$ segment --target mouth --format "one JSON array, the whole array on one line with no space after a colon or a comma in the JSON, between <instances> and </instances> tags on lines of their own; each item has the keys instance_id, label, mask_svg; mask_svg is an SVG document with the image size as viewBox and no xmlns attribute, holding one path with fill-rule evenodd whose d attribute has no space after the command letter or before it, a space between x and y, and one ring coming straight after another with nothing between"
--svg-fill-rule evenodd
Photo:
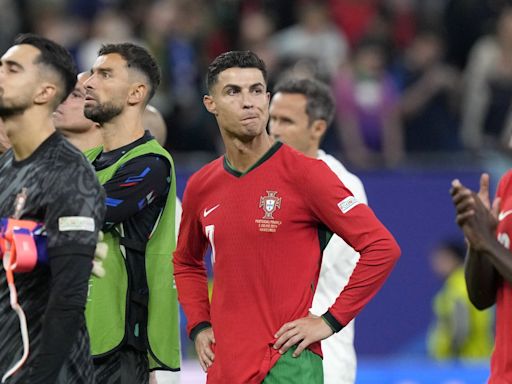
<instances>
[{"instance_id":1,"label":"mouth","mask_svg":"<svg viewBox=\"0 0 512 384\"><path fill-rule=\"evenodd\" d=\"M247 116L241 119L242 122L247 122L258 119L260 117L256 115L250 115L252 116Z\"/></svg>"}]
</instances>

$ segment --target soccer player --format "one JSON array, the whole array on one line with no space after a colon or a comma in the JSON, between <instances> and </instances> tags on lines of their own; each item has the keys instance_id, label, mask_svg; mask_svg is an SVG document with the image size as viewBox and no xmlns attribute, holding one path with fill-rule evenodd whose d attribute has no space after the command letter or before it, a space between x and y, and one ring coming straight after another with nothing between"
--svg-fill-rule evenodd
<instances>
[{"instance_id":1,"label":"soccer player","mask_svg":"<svg viewBox=\"0 0 512 384\"><path fill-rule=\"evenodd\" d=\"M107 210L104 226L105 240L109 246L109 253L104 263L106 275L103 279L92 278L86 313L97 383L147 383L150 369L178 371L180 362L178 311L176 293L173 282L171 256L175 246L174 234L175 216L175 182L172 158L143 127L143 114L160 81L159 69L154 59L144 48L128 43L106 45L102 47L88 79L84 83L86 90L84 111L87 118L99 124L103 145L86 152L107 194Z\"/></svg>"},{"instance_id":2,"label":"soccer player","mask_svg":"<svg viewBox=\"0 0 512 384\"><path fill-rule=\"evenodd\" d=\"M399 256L399 248L394 239L366 205L360 204L324 162L304 156L286 145L272 140L266 131L270 95L266 88L266 68L262 60L250 51L234 51L221 54L209 66L207 76L208 95L204 96L204 105L216 118L226 149L226 154L201 169L189 179L183 199L183 212L177 249L174 255L175 275L180 300L188 320L188 331L195 344L201 366L208 374L208 383L323 383L320 341L341 330L376 293L390 272ZM331 307L320 317L308 315L319 274L322 247L328 240L328 228L338 234L361 255L347 286ZM211 247L214 272L214 285L211 307L208 299L207 280L203 256L208 243Z\"/></svg>"},{"instance_id":3,"label":"soccer player","mask_svg":"<svg viewBox=\"0 0 512 384\"><path fill-rule=\"evenodd\" d=\"M77 82L73 90L64 102L59 105L53 116L53 120L56 128L76 147L82 152L101 145L102 140L98 124L86 118L84 114L85 92L84 82L89 76L89 72L83 72L78 75Z\"/></svg>"},{"instance_id":4,"label":"soccer player","mask_svg":"<svg viewBox=\"0 0 512 384\"><path fill-rule=\"evenodd\" d=\"M48 262L39 263L31 272L13 274L20 304L26 314L30 344L28 359L24 365L8 379L7 383L29 383L88 384L94 382L94 374L84 316L84 311L95 246L105 210L103 191L92 169L85 158L55 130L51 114L73 89L77 75L71 56L65 49L51 41L35 35L20 35L9 50L0 58L0 116L4 122L6 133L13 147L0 157L0 218L18 216L24 219L43 223L46 231ZM1 269L0 278L0 375L6 374L21 357L24 350L16 313L11 309L5 269Z\"/></svg>"},{"instance_id":5,"label":"soccer player","mask_svg":"<svg viewBox=\"0 0 512 384\"><path fill-rule=\"evenodd\" d=\"M323 160L360 202L366 204L367 199L362 182L358 177L348 171L338 160L319 149L321 141L334 116L335 109L334 100L328 86L316 80L308 78L288 78L278 83L275 87L269 110L270 116L269 130L272 137L289 145L307 156ZM325 313L347 283L360 255L338 236L334 234L323 252L319 279L313 300L312 313L319 316ZM354 337L354 322L352 321L338 333L322 341L324 380L326 384L354 383L356 372L356 356L353 343Z\"/></svg>"},{"instance_id":6,"label":"soccer player","mask_svg":"<svg viewBox=\"0 0 512 384\"><path fill-rule=\"evenodd\" d=\"M495 384L512 382L512 334L509 329L512 319L512 257L510 250L512 231L512 171L508 171L500 180L495 199L491 205L489 195L489 174L482 174L480 181L480 188L478 193L473 192L458 180L453 180L451 191L452 199L456 209L456 221L465 235L468 246L465 267L466 284L471 302L480 310L496 305L495 345L491 358L491 370L489 384Z\"/></svg>"}]
</instances>

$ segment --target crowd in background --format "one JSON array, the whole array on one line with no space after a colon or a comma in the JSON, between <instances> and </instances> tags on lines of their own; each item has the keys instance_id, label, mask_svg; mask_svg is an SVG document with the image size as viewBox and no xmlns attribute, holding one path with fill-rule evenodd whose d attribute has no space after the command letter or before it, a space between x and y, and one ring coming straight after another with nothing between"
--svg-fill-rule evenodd
<instances>
[{"instance_id":1,"label":"crowd in background","mask_svg":"<svg viewBox=\"0 0 512 384\"><path fill-rule=\"evenodd\" d=\"M268 65L270 90L277 79L290 73L316 76L331 85L337 101L337 117L324 142L324 146L354 168L395 167L425 159L444 159L446 154L458 153L477 162L481 153L494 152L506 158L512 129L512 4L504 0L243 0L0 0L0 49L5 50L19 31L30 31L41 34L65 46L73 53L80 70L89 70L101 43L131 41L148 47L161 64L163 80L153 104L163 112L169 128L167 146L180 161L180 154L202 151L214 156L223 150L214 120L202 106L202 97L205 92L203 75L208 63L221 52L238 49L255 51Z\"/></svg>"}]
</instances>

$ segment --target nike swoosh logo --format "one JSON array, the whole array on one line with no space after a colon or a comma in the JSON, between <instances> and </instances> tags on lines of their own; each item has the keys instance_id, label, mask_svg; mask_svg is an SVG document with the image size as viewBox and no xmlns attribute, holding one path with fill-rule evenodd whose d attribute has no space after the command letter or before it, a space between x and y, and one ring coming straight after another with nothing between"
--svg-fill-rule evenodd
<instances>
[{"instance_id":1,"label":"nike swoosh logo","mask_svg":"<svg viewBox=\"0 0 512 384\"><path fill-rule=\"evenodd\" d=\"M206 217L221 205L219 204L217 204L217 205L209 209L204 208L203 216Z\"/></svg>"},{"instance_id":2,"label":"nike swoosh logo","mask_svg":"<svg viewBox=\"0 0 512 384\"><path fill-rule=\"evenodd\" d=\"M508 211L500 212L498 216L498 220L501 221L507 217L508 215L512 214L512 210L506 210Z\"/></svg>"}]
</instances>

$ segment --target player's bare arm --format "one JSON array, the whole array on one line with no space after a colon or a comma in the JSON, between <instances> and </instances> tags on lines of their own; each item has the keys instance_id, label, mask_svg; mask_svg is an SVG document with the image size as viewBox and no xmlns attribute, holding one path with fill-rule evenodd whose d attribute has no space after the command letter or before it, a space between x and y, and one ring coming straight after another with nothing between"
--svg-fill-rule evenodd
<instances>
[{"instance_id":1,"label":"player's bare arm","mask_svg":"<svg viewBox=\"0 0 512 384\"><path fill-rule=\"evenodd\" d=\"M273 347L283 354L290 348L295 345L297 345L297 347L293 354L293 357L297 357L311 344L327 338L333 334L333 331L321 317L310 315L310 316L286 323L279 329L275 335L276 339L277 339Z\"/></svg>"}]
</instances>

